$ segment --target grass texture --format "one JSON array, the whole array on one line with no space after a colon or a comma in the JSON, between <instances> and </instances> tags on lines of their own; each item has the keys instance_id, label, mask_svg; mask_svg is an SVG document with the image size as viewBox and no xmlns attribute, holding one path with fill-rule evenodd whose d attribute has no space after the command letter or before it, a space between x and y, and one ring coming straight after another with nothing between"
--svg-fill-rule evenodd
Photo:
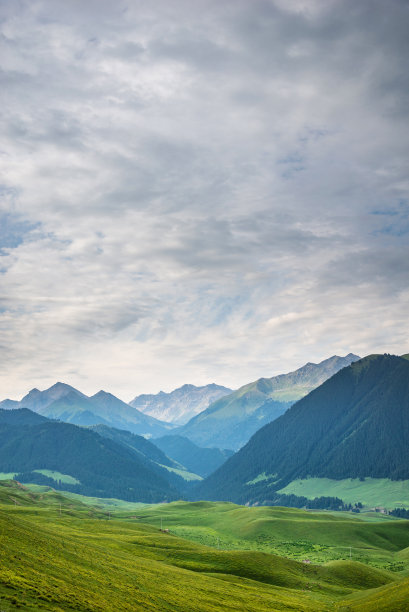
<instances>
[{"instance_id":1,"label":"grass texture","mask_svg":"<svg viewBox=\"0 0 409 612\"><path fill-rule=\"evenodd\" d=\"M171 527L170 533L161 532L156 525L147 523L143 513L158 512L150 521L163 520L165 507L169 524L173 510L196 516L196 523L208 522L209 506L205 503L190 504L178 503L147 508L135 507L133 515L127 515L123 509L112 507L112 511L86 504L52 490L34 491L15 483L2 482L0 488L0 610L7 612L17 609L25 610L138 611L171 611L190 612L251 610L256 612L282 610L305 611L346 610L377 610L378 601L398 606L407 592L407 580L399 573L369 566L355 561L339 560L319 565L301 563L295 560L256 550L221 550L175 536ZM407 521L391 521L373 523L353 521L356 537L367 538L391 555L401 551L405 568L408 561L401 541ZM258 531L257 520L265 520L255 511L270 509L242 508L227 504L212 504L211 510L227 518L230 511L236 512L235 520L250 541ZM302 523L301 511L282 510L288 514L280 520ZM322 522L319 515L312 518L308 515L309 525ZM366 533L365 529L374 525L376 531ZM400 607L378 608L393 611ZM364 529L364 534L359 536L359 527ZM283 523L281 533L287 529Z\"/></svg>"}]
</instances>

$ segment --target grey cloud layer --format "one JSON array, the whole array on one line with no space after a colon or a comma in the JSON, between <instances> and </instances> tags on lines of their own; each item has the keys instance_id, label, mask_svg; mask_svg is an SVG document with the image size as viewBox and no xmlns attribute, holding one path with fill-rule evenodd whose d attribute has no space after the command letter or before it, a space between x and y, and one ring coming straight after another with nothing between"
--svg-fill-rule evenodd
<instances>
[{"instance_id":1,"label":"grey cloud layer","mask_svg":"<svg viewBox=\"0 0 409 612\"><path fill-rule=\"evenodd\" d=\"M409 7L407 2L298 1L170 2L41 1L35 2L3 2L0 11L1 80L0 211L0 344L3 363L0 388L13 397L34 385L43 386L60 378L93 392L103 385L127 399L142 391L150 392L188 382L204 383L215 380L233 387L262 375L271 375L336 352L407 351L408 259L408 37Z\"/></svg>"}]
</instances>

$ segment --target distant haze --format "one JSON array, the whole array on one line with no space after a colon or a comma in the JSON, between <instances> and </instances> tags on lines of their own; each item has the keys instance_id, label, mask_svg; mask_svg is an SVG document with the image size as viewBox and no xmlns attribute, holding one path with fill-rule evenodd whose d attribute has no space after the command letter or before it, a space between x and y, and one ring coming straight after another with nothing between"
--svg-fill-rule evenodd
<instances>
[{"instance_id":1,"label":"distant haze","mask_svg":"<svg viewBox=\"0 0 409 612\"><path fill-rule=\"evenodd\" d=\"M181 425L187 423L190 419L204 410L213 402L229 393L233 390L218 385L212 384L206 386L198 387L186 384L180 388L176 389L170 393L161 392L155 395L150 394L146 394L135 397L129 404L146 414L147 414L157 419Z\"/></svg>"},{"instance_id":2,"label":"distant haze","mask_svg":"<svg viewBox=\"0 0 409 612\"><path fill-rule=\"evenodd\" d=\"M409 4L401 0L250 0L195 0L118 1L2 0L0 8L1 98L0 137L0 397L20 398L31 387L47 388L59 379L91 396L102 387L125 401L144 393L168 392L187 383L203 386L212 382L235 389L252 380L292 371L309 361L317 363L332 354L408 353L409 256L408 112Z\"/></svg>"}]
</instances>

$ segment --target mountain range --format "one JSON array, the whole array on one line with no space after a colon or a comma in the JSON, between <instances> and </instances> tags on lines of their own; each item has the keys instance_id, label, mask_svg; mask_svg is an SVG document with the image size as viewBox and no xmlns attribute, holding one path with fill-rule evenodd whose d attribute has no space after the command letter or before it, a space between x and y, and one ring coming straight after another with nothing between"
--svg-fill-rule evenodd
<instances>
[{"instance_id":1,"label":"mountain range","mask_svg":"<svg viewBox=\"0 0 409 612\"><path fill-rule=\"evenodd\" d=\"M0 402L0 408L6 409L21 408L27 408L46 417L78 425L91 425L102 424L121 429L126 429L134 433L147 436L163 435L171 430L172 426L147 415L132 407L111 394L101 390L93 396L88 397L73 387L64 383L58 382L51 387L43 391L33 389L19 402L7 399Z\"/></svg>"},{"instance_id":2,"label":"mountain range","mask_svg":"<svg viewBox=\"0 0 409 612\"><path fill-rule=\"evenodd\" d=\"M296 403L284 414L258 431L243 448L198 486L196 496L201 499L234 501L240 503L274 503L277 499L277 493L294 480L312 477L336 479L370 477L374 478L409 479L409 361L405 358L389 355L371 355L344 368Z\"/></svg>"},{"instance_id":3,"label":"mountain range","mask_svg":"<svg viewBox=\"0 0 409 612\"><path fill-rule=\"evenodd\" d=\"M177 425L182 425L188 422L192 418L207 408L211 403L232 392L229 388L212 383L207 385L198 387L190 384L186 384L169 393L161 391L157 394L144 394L135 397L129 404L143 413L162 421L173 423Z\"/></svg>"},{"instance_id":4,"label":"mountain range","mask_svg":"<svg viewBox=\"0 0 409 612\"><path fill-rule=\"evenodd\" d=\"M200 447L236 450L245 444L260 427L281 415L297 400L341 368L359 358L350 353L345 357L334 356L318 364L308 363L294 372L269 378L261 378L234 391L219 385L211 384L200 387L186 384L170 393L136 396L130 405L103 390L90 397L66 383L59 382L43 391L34 388L19 401L7 399L0 402L0 409L27 408L46 417L74 424L87 426L100 424L152 438L162 437L170 434L184 437ZM186 421L190 415L195 415L184 425L176 426Z\"/></svg>"},{"instance_id":5,"label":"mountain range","mask_svg":"<svg viewBox=\"0 0 409 612\"><path fill-rule=\"evenodd\" d=\"M228 448L236 450L244 445L259 428L277 418L287 410L294 402L307 394L341 369L358 360L358 356L351 353L344 357L334 356L317 364L308 363L295 371L270 378L261 378L254 382L248 384L212 403L208 408L192 419L185 425L173 431L171 434L185 436L200 446L209 447Z\"/></svg>"},{"instance_id":6,"label":"mountain range","mask_svg":"<svg viewBox=\"0 0 409 612\"><path fill-rule=\"evenodd\" d=\"M137 491L142 501L185 497L196 481L208 475L222 464L234 452L217 449L200 448L189 440L176 436L161 437L155 444L141 436L101 424L84 427L51 420L26 408L0 410L0 472L11 474L15 473L20 480L56 486L60 475L65 488L68 484L71 491L104 497L118 495L132 500L133 491ZM118 472L112 469L113 464L117 465ZM131 473L133 481L127 482ZM107 443L100 440L106 438Z\"/></svg>"},{"instance_id":7,"label":"mountain range","mask_svg":"<svg viewBox=\"0 0 409 612\"><path fill-rule=\"evenodd\" d=\"M196 499L225 500L239 503L295 505L306 499L294 497L294 482L301 485L309 479L330 479L333 483L346 479L374 479L409 480L409 356L399 357L385 354L368 356L343 368L294 404L282 415L259 429L237 453L216 448L200 448L190 440L173 433L164 435L152 442L132 432L111 427L105 423L82 426L50 420L42 413L65 414L57 410L67 410L71 400L83 408L76 415L86 421L87 407L98 399L101 412L112 420L111 408L117 411L116 419L128 417L128 410L136 410L125 404L126 411L121 412L123 402L104 392L88 398L67 385L56 384L46 392L30 393L36 412L23 408L0 409L0 472L17 474L21 481L52 485L60 478L68 490L94 496L153 502L187 497ZM276 385L283 392L286 381L302 381L304 387L312 378L307 369L315 376L320 365L308 364ZM262 383L258 381L251 391L262 394ZM323 365L328 374L328 362Z\"/></svg>"}]
</instances>

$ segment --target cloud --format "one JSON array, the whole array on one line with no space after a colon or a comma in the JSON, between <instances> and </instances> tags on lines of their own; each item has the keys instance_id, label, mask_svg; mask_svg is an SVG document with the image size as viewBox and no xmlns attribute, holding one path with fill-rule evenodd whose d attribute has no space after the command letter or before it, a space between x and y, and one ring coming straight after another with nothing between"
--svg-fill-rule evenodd
<instances>
[{"instance_id":1,"label":"cloud","mask_svg":"<svg viewBox=\"0 0 409 612\"><path fill-rule=\"evenodd\" d=\"M211 0L144 3L90 1L86 3L41 0L3 3L0 16L2 71L0 212L1 216L0 303L1 386L3 395L20 396L32 386L43 387L60 378L92 393L102 385L125 399L188 382L202 384L213 380L234 387L258 377L283 372L337 352L407 351L408 249L407 112L408 7L406 2L345 2L256 0L219 3Z\"/></svg>"}]
</instances>

